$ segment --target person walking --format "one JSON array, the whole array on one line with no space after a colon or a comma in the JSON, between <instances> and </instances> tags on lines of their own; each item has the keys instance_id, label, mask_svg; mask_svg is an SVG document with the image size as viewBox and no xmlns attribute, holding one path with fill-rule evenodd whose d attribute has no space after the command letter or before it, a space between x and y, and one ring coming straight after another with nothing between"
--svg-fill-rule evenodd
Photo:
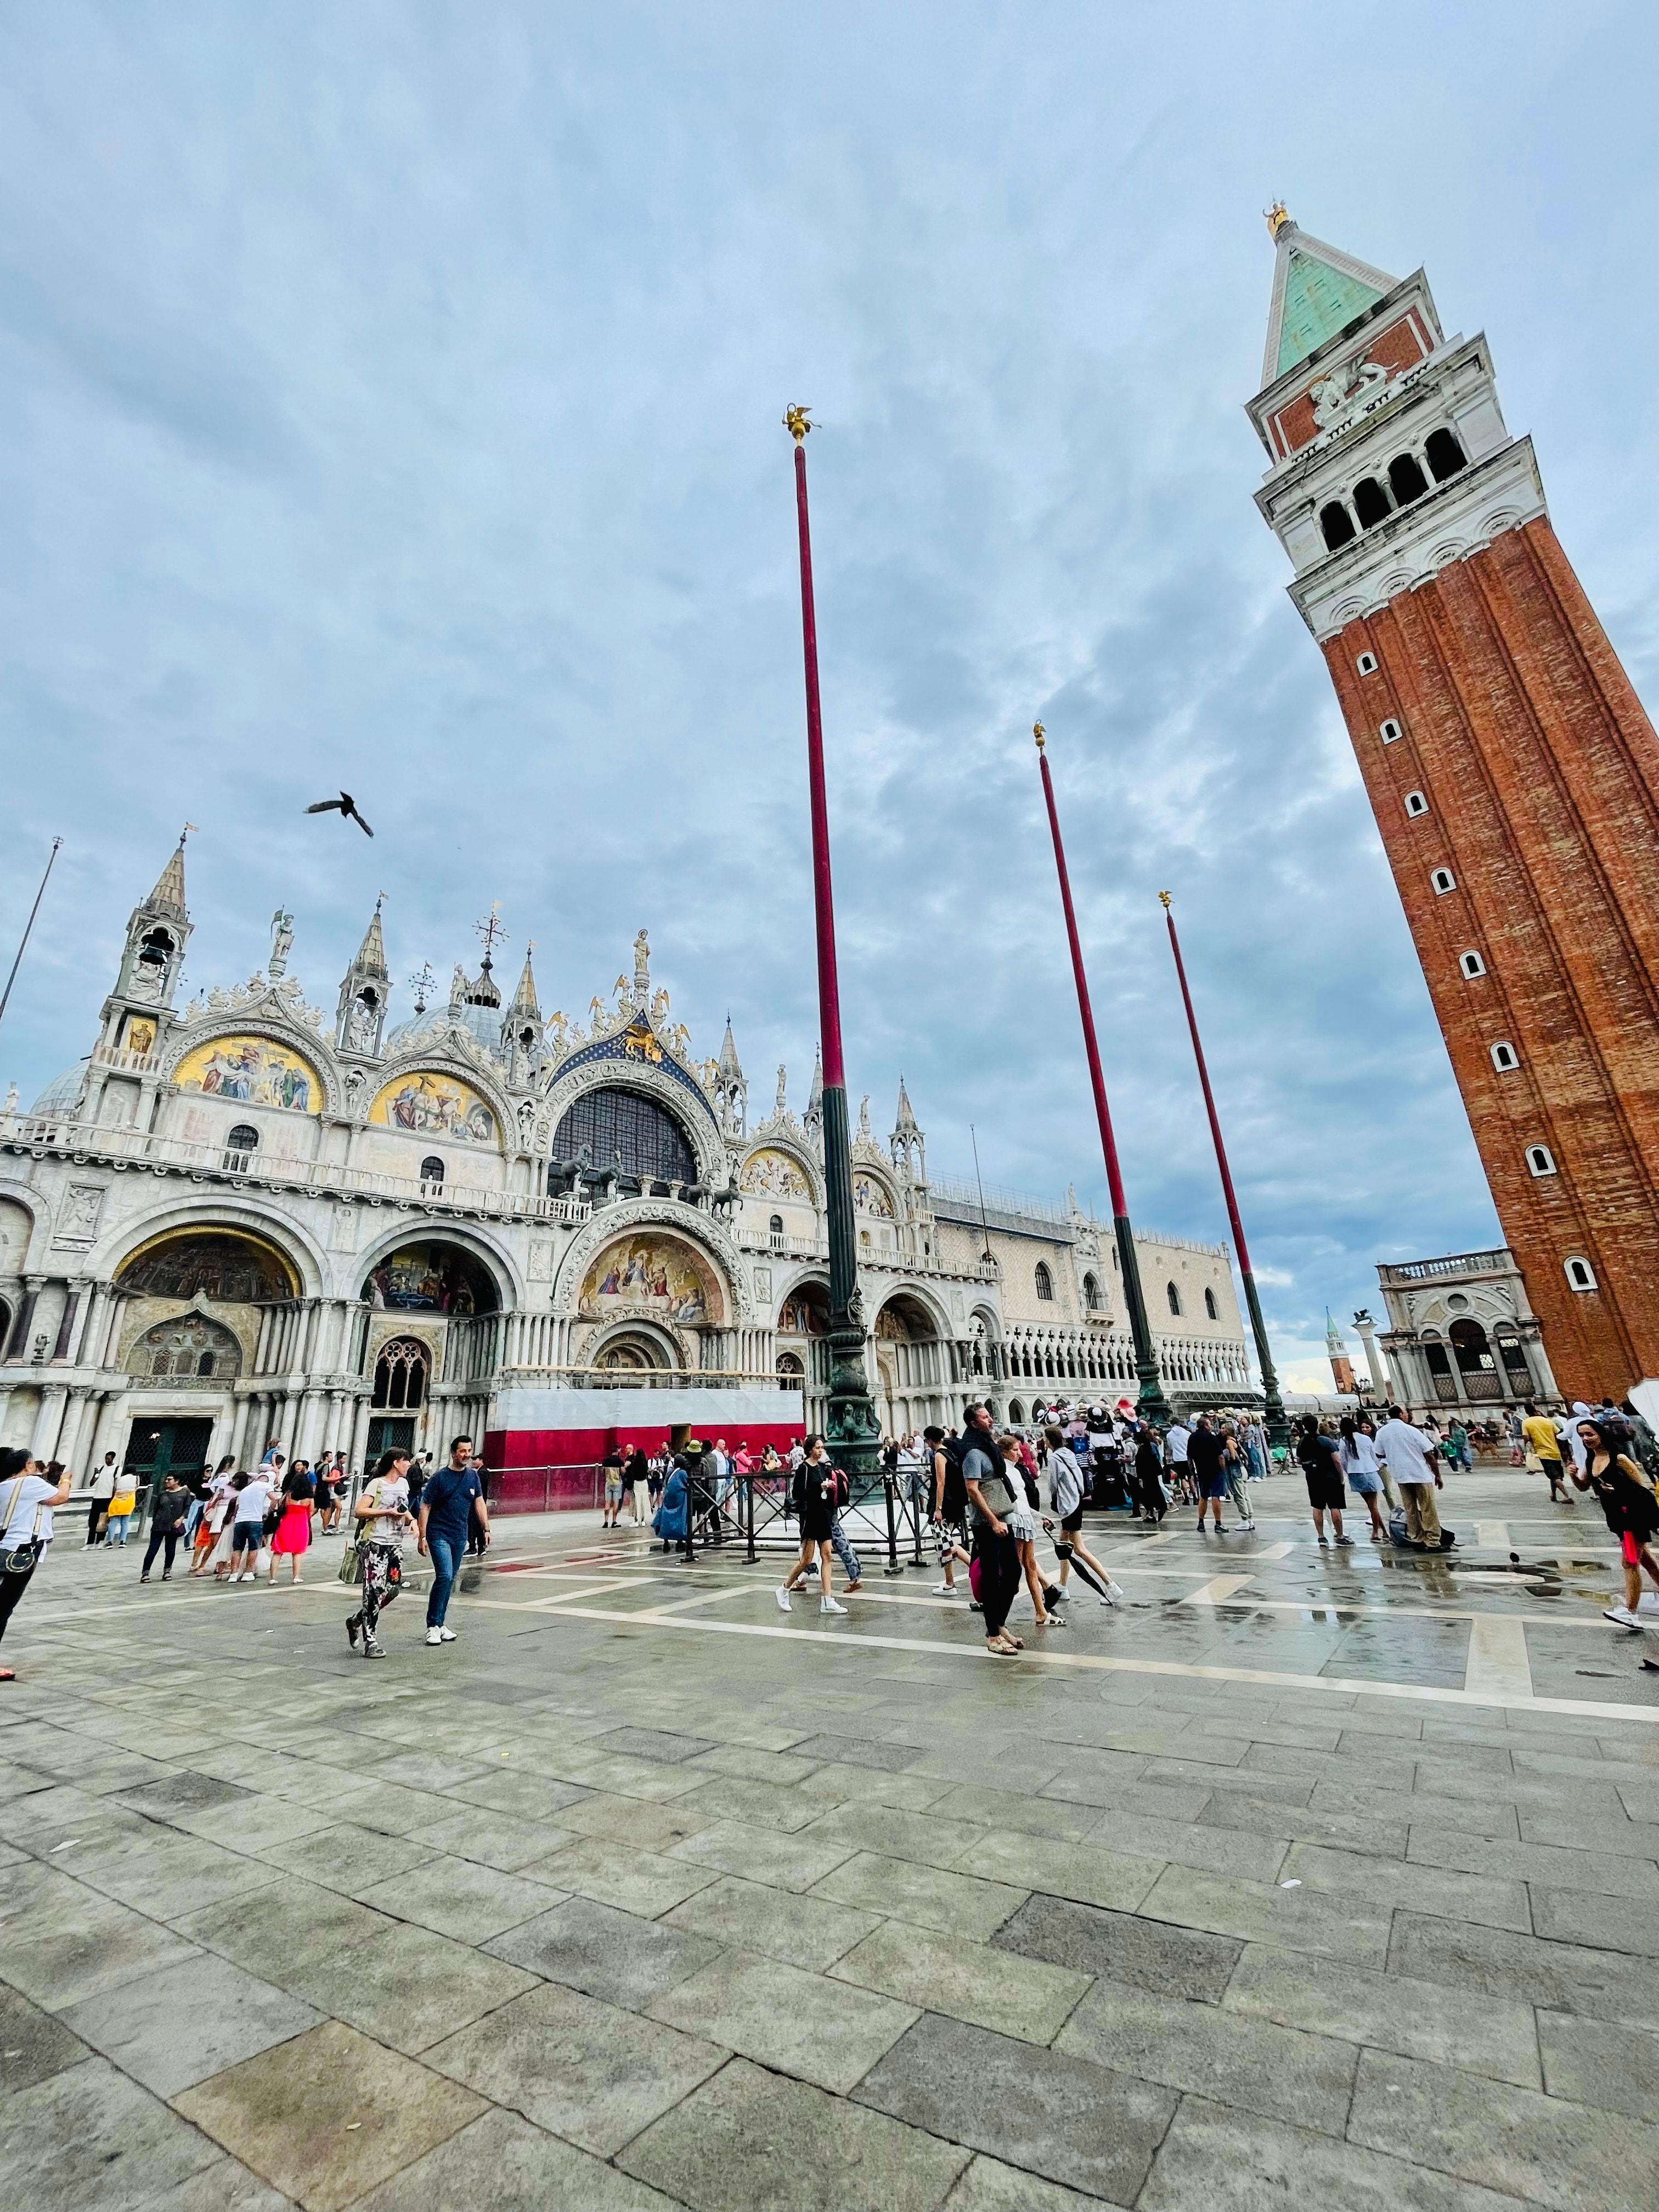
<instances>
[{"instance_id":1,"label":"person walking","mask_svg":"<svg viewBox=\"0 0 1659 2212\"><path fill-rule=\"evenodd\" d=\"M850 1481L844 1471L836 1468L834 1471L835 1492L830 1525L831 1544L846 1577L845 1594L855 1594L861 1587L863 1579L860 1561L844 1526L842 1516L850 1502Z\"/></svg>"},{"instance_id":2,"label":"person walking","mask_svg":"<svg viewBox=\"0 0 1659 2212\"><path fill-rule=\"evenodd\" d=\"M1024 1463L1023 1440L1010 1432L999 1440L1003 1474L1013 1493L1012 1502L1003 1516L1014 1543L1019 1571L1031 1599L1036 1626L1064 1626L1064 1621L1046 1605L1044 1584L1037 1567L1036 1554L1036 1516L1040 1502L1035 1476L1028 1474Z\"/></svg>"},{"instance_id":3,"label":"person walking","mask_svg":"<svg viewBox=\"0 0 1659 2212\"><path fill-rule=\"evenodd\" d=\"M1414 1549L1449 1550L1456 1540L1441 1528L1434 1492L1443 1486L1435 1455L1425 1433L1415 1426L1407 1413L1395 1404L1376 1437L1378 1462L1389 1469L1399 1488L1407 1523L1407 1541Z\"/></svg>"},{"instance_id":4,"label":"person walking","mask_svg":"<svg viewBox=\"0 0 1659 2212\"><path fill-rule=\"evenodd\" d=\"M118 1474L108 1506L105 1542L106 1546L124 1547L128 1540L130 1524L137 1504L138 1477L135 1469L127 1466Z\"/></svg>"},{"instance_id":5,"label":"person walking","mask_svg":"<svg viewBox=\"0 0 1659 2212\"><path fill-rule=\"evenodd\" d=\"M1370 1516L1373 1541L1381 1543L1389 1534L1376 1503L1383 1487L1370 1425L1363 1417L1344 1416L1340 1422L1340 1452L1342 1471L1348 1485L1363 1501Z\"/></svg>"},{"instance_id":6,"label":"person walking","mask_svg":"<svg viewBox=\"0 0 1659 2212\"><path fill-rule=\"evenodd\" d=\"M349 1644L356 1649L361 1634L362 1656L367 1659L386 1656L375 1635L381 1613L396 1599L402 1584L401 1551L407 1533L416 1524L408 1507L410 1452L395 1449L381 1453L374 1475L356 1499L353 1516L361 1525L359 1547L362 1556L362 1604L345 1623Z\"/></svg>"},{"instance_id":7,"label":"person walking","mask_svg":"<svg viewBox=\"0 0 1659 2212\"><path fill-rule=\"evenodd\" d=\"M110 1504L114 1493L118 1474L115 1453L110 1450L93 1477L87 1526L86 1546L90 1548L99 1543L106 1530Z\"/></svg>"},{"instance_id":8,"label":"person walking","mask_svg":"<svg viewBox=\"0 0 1659 2212\"><path fill-rule=\"evenodd\" d=\"M936 1425L926 1426L923 1435L931 1464L931 1533L943 1577L941 1583L933 1587L933 1595L950 1598L960 1595L954 1574L955 1563L970 1565L971 1555L966 1544L968 1506L959 1461L948 1449L945 1430Z\"/></svg>"},{"instance_id":9,"label":"person walking","mask_svg":"<svg viewBox=\"0 0 1659 2212\"><path fill-rule=\"evenodd\" d=\"M1164 1483L1164 1464L1156 1431L1147 1422L1137 1425L1133 1464L1136 1496L1145 1517L1160 1524L1168 1511L1168 1499Z\"/></svg>"},{"instance_id":10,"label":"person walking","mask_svg":"<svg viewBox=\"0 0 1659 2212\"><path fill-rule=\"evenodd\" d=\"M44 1558L52 1539L53 1510L70 1500L71 1479L65 1472L55 1486L42 1476L39 1462L24 1449L0 1449L0 1639L3 1638L12 1615ZM14 1669L0 1665L0 1680L15 1680Z\"/></svg>"},{"instance_id":11,"label":"person walking","mask_svg":"<svg viewBox=\"0 0 1659 2212\"><path fill-rule=\"evenodd\" d=\"M258 1558L264 1541L264 1519L277 1478L271 1469L281 1465L280 1459L264 1466L234 1493L229 1582L255 1579Z\"/></svg>"},{"instance_id":12,"label":"person walking","mask_svg":"<svg viewBox=\"0 0 1659 2212\"><path fill-rule=\"evenodd\" d=\"M665 1553L678 1547L684 1549L689 1539L690 1503L689 1480L683 1457L676 1455L665 1461L666 1476L657 1484L661 1496L652 1517L653 1530L660 1539Z\"/></svg>"},{"instance_id":13,"label":"person walking","mask_svg":"<svg viewBox=\"0 0 1659 2212\"><path fill-rule=\"evenodd\" d=\"M1304 1474L1307 1492L1319 1543L1323 1547L1329 1542L1325 1532L1325 1513L1329 1510L1336 1546L1351 1548L1354 1540L1345 1533L1342 1516L1346 1498L1341 1457L1336 1443L1320 1428L1317 1417L1309 1413L1298 1419L1297 1455Z\"/></svg>"},{"instance_id":14,"label":"person walking","mask_svg":"<svg viewBox=\"0 0 1659 2212\"><path fill-rule=\"evenodd\" d=\"M1024 1649L1022 1640L1008 1632L1005 1625L1019 1583L1020 1568L1014 1540L1005 1516L1014 1504L1014 1492L993 1435L994 1421L988 1405L970 1409L964 1440L962 1470L974 1532L974 1559L979 1565L978 1597L984 1615L987 1653L999 1656L1016 1655Z\"/></svg>"},{"instance_id":15,"label":"person walking","mask_svg":"<svg viewBox=\"0 0 1659 2212\"><path fill-rule=\"evenodd\" d=\"M1223 1467L1229 1493L1236 1508L1237 1527L1242 1533L1255 1533L1255 1522L1248 1489L1249 1465L1243 1443L1233 1422L1224 1418L1220 1425L1219 1431L1224 1449Z\"/></svg>"},{"instance_id":16,"label":"person walking","mask_svg":"<svg viewBox=\"0 0 1659 2212\"><path fill-rule=\"evenodd\" d=\"M790 1594L802 1584L816 1558L820 1589L819 1611L822 1615L844 1614L848 1609L833 1596L830 1563L834 1549L834 1528L837 1505L837 1473L830 1461L823 1437L816 1435L808 1439L805 1455L796 1470L793 1482L794 1503L801 1533L799 1556L775 1595L781 1611L791 1612Z\"/></svg>"},{"instance_id":17,"label":"person walking","mask_svg":"<svg viewBox=\"0 0 1659 2212\"><path fill-rule=\"evenodd\" d=\"M1527 1402L1521 1430L1525 1449L1534 1456L1549 1484L1551 1501L1571 1504L1573 1501L1564 1486L1561 1442L1555 1421L1540 1413L1535 1403Z\"/></svg>"},{"instance_id":18,"label":"person walking","mask_svg":"<svg viewBox=\"0 0 1659 2212\"><path fill-rule=\"evenodd\" d=\"M1086 1576L1092 1574L1100 1586L1099 1601L1109 1607L1112 1603L1112 1580L1107 1569L1085 1547L1081 1533L1084 1516L1084 1476L1074 1449L1066 1443L1061 1430L1052 1426L1043 1431L1048 1451L1050 1505L1060 1519L1060 1540L1056 1543L1060 1600L1069 1600L1068 1584L1074 1559Z\"/></svg>"},{"instance_id":19,"label":"person walking","mask_svg":"<svg viewBox=\"0 0 1659 2212\"><path fill-rule=\"evenodd\" d=\"M157 1553L166 1547L162 1581L172 1579L175 1555L184 1523L194 1502L191 1492L173 1473L167 1474L152 1516L149 1540L141 1570L140 1583L149 1583L152 1569Z\"/></svg>"},{"instance_id":20,"label":"person walking","mask_svg":"<svg viewBox=\"0 0 1659 2212\"><path fill-rule=\"evenodd\" d=\"M270 1540L270 1580L275 1586L277 1559L287 1558L290 1565L290 1586L299 1584L301 1560L311 1544L315 1492L310 1472L303 1460L295 1460L282 1481L280 1515Z\"/></svg>"},{"instance_id":21,"label":"person walking","mask_svg":"<svg viewBox=\"0 0 1659 2212\"><path fill-rule=\"evenodd\" d=\"M1170 1425L1164 1440L1164 1462L1170 1488L1176 1502L1187 1502L1196 1494L1200 1506L1200 1522L1202 1518L1202 1494L1193 1483L1189 1456L1191 1431L1177 1418Z\"/></svg>"},{"instance_id":22,"label":"person walking","mask_svg":"<svg viewBox=\"0 0 1659 2212\"><path fill-rule=\"evenodd\" d=\"M1208 1413L1200 1414L1194 1430L1187 1433L1186 1460L1197 1485L1199 1513L1197 1532L1204 1532L1206 1505L1213 1506L1213 1524L1217 1534L1224 1533L1220 1501L1229 1492L1226 1467L1227 1448L1224 1439L1213 1428Z\"/></svg>"},{"instance_id":23,"label":"person walking","mask_svg":"<svg viewBox=\"0 0 1659 2212\"><path fill-rule=\"evenodd\" d=\"M1611 1532L1620 1538L1626 1595L1624 1602L1604 1609L1604 1616L1629 1631L1638 1632L1644 1626L1639 1613L1643 1570L1659 1588L1659 1564L1651 1545L1659 1530L1659 1498L1645 1472L1624 1448L1626 1424L1592 1417L1579 1420L1577 1431L1585 1449L1585 1466L1582 1474L1575 1465L1571 1479L1577 1489L1595 1493Z\"/></svg>"},{"instance_id":24,"label":"person walking","mask_svg":"<svg viewBox=\"0 0 1659 2212\"><path fill-rule=\"evenodd\" d=\"M426 1644L434 1646L456 1641L455 1632L447 1626L447 1605L469 1546L473 1515L481 1522L486 1546L489 1540L489 1515L476 1467L471 1463L472 1439L459 1436L453 1440L449 1464L428 1480L422 1492L417 1517L417 1550L431 1560L433 1578L426 1610Z\"/></svg>"},{"instance_id":25,"label":"person walking","mask_svg":"<svg viewBox=\"0 0 1659 2212\"><path fill-rule=\"evenodd\" d=\"M629 1516L631 1525L641 1526L646 1516L642 1492L648 1486L649 1462L641 1447L636 1443L629 1449L624 1461L622 1476L622 1501Z\"/></svg>"}]
</instances>

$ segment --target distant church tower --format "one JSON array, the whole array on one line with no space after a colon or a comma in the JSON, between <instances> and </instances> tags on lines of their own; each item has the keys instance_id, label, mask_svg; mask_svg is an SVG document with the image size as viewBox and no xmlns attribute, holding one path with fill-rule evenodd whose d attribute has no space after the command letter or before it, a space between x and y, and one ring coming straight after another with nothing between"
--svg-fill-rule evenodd
<instances>
[{"instance_id":1,"label":"distant church tower","mask_svg":"<svg viewBox=\"0 0 1659 2212\"><path fill-rule=\"evenodd\" d=\"M191 927L186 908L184 864L185 836L181 836L150 895L130 915L121 964L115 987L102 1007L103 1045L144 1057L151 1055L175 1020L173 1001Z\"/></svg>"},{"instance_id":2,"label":"distant church tower","mask_svg":"<svg viewBox=\"0 0 1659 2212\"><path fill-rule=\"evenodd\" d=\"M1336 1391L1341 1395L1356 1395L1356 1381L1352 1364L1341 1334L1327 1308L1327 1351Z\"/></svg>"},{"instance_id":3,"label":"distant church tower","mask_svg":"<svg viewBox=\"0 0 1659 2212\"><path fill-rule=\"evenodd\" d=\"M391 984L383 939L380 903L378 900L360 949L342 981L337 1009L336 1046L343 1054L370 1059L380 1054Z\"/></svg>"},{"instance_id":4,"label":"distant church tower","mask_svg":"<svg viewBox=\"0 0 1659 2212\"><path fill-rule=\"evenodd\" d=\"M1422 270L1400 282L1309 237L1277 206L1268 216L1277 250L1262 389L1248 409L1271 462L1256 502L1294 564L1291 595L1324 653L1358 757L1499 1216L1567 1394L1593 1399L1659 1371L1659 753L1653 729L1553 532L1531 442L1506 431L1485 336L1445 339Z\"/></svg>"}]
</instances>

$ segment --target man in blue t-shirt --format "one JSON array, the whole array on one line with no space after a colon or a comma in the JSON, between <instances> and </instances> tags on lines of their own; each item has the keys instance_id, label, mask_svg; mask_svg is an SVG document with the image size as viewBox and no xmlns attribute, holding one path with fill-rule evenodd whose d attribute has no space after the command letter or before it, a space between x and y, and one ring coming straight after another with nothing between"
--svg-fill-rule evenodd
<instances>
[{"instance_id":1,"label":"man in blue t-shirt","mask_svg":"<svg viewBox=\"0 0 1659 2212\"><path fill-rule=\"evenodd\" d=\"M487 1545L489 1539L489 1512L477 1472L471 1465L472 1439L464 1436L453 1440L449 1465L428 1479L422 1492L418 1512L418 1549L430 1557L434 1577L426 1613L426 1643L432 1646L456 1640L454 1633L445 1626L447 1602L468 1545L471 1516L476 1507Z\"/></svg>"}]
</instances>

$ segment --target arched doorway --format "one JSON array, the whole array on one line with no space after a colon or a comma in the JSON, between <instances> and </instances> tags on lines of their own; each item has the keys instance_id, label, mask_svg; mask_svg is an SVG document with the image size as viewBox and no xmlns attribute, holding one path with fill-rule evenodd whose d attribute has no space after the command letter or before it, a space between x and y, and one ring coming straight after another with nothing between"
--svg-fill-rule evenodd
<instances>
[{"instance_id":1,"label":"arched doorway","mask_svg":"<svg viewBox=\"0 0 1659 2212\"><path fill-rule=\"evenodd\" d=\"M1464 1316L1451 1322L1448 1332L1466 1398L1475 1402L1496 1401L1503 1395L1503 1384L1484 1325L1472 1316Z\"/></svg>"},{"instance_id":2,"label":"arched doorway","mask_svg":"<svg viewBox=\"0 0 1659 2212\"><path fill-rule=\"evenodd\" d=\"M829 1377L829 1294L826 1282L809 1280L797 1284L781 1302L776 1322L777 1359L780 1374L786 1358L794 1362L805 1384L804 1418L809 1430L822 1429L826 1414Z\"/></svg>"},{"instance_id":3,"label":"arched doorway","mask_svg":"<svg viewBox=\"0 0 1659 2212\"><path fill-rule=\"evenodd\" d=\"M940 1418L944 1413L942 1350L939 1332L932 1311L918 1296L901 1291L885 1301L877 1314L873 1332L878 1406L887 1434L905 1436Z\"/></svg>"},{"instance_id":4,"label":"arched doorway","mask_svg":"<svg viewBox=\"0 0 1659 2212\"><path fill-rule=\"evenodd\" d=\"M553 1137L549 1172L550 1190L566 1190L582 1182L602 1182L614 1175L619 1191L629 1194L666 1194L671 1186L693 1187L698 1181L695 1152L679 1121L652 1097L618 1085L606 1085L577 1098L562 1117Z\"/></svg>"},{"instance_id":5,"label":"arched doorway","mask_svg":"<svg viewBox=\"0 0 1659 2212\"><path fill-rule=\"evenodd\" d=\"M388 1394L402 1389L404 1406L376 1398L369 1427L369 1451L447 1446L449 1435L480 1430L500 1353L502 1296L497 1276L479 1252L455 1239L422 1237L395 1246L374 1259L362 1281L360 1297L371 1308L357 1358L357 1372L374 1374L377 1394L384 1379ZM419 1402L409 1395L418 1376Z\"/></svg>"}]
</instances>

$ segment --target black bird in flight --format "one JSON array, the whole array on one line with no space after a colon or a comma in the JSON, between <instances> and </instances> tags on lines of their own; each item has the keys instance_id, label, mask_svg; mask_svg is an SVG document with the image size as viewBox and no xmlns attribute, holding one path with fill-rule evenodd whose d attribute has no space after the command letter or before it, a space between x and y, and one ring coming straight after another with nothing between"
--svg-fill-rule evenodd
<instances>
[{"instance_id":1,"label":"black bird in flight","mask_svg":"<svg viewBox=\"0 0 1659 2212\"><path fill-rule=\"evenodd\" d=\"M338 799L313 804L306 808L308 814L315 814L332 811L340 812L344 819L355 820L366 835L373 837L374 832L357 810L352 795L342 792Z\"/></svg>"}]
</instances>

